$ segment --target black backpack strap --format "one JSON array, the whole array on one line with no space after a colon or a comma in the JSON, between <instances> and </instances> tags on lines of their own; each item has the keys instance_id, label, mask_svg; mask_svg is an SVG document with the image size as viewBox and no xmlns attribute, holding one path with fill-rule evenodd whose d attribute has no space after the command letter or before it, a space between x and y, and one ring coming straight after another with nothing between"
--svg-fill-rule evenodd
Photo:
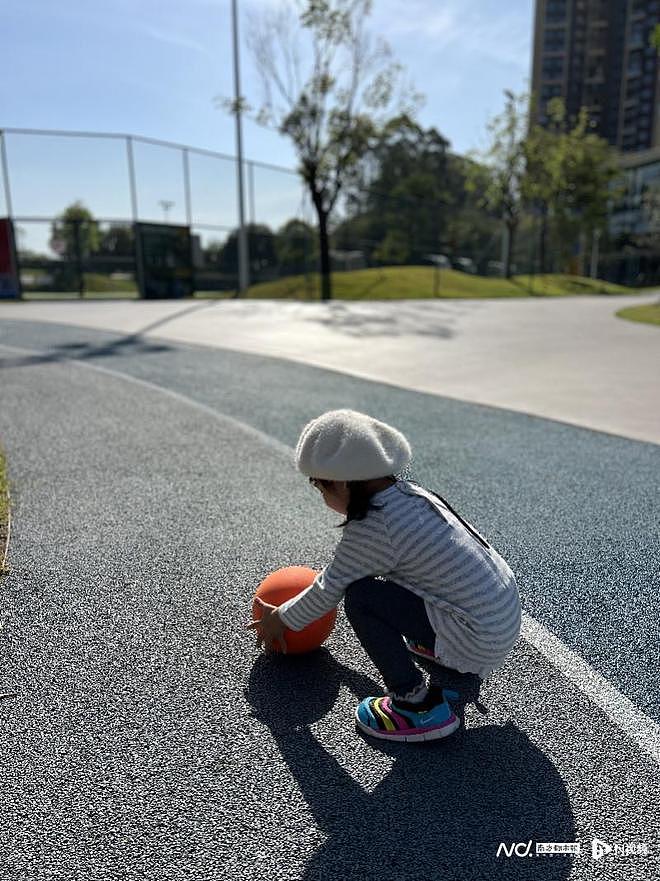
<instances>
[{"instance_id":1,"label":"black backpack strap","mask_svg":"<svg viewBox=\"0 0 660 881\"><path fill-rule=\"evenodd\" d=\"M492 549L486 540L457 513L447 501L434 491L428 490L433 495L437 497L447 508L465 527L485 548L489 550Z\"/></svg>"}]
</instances>

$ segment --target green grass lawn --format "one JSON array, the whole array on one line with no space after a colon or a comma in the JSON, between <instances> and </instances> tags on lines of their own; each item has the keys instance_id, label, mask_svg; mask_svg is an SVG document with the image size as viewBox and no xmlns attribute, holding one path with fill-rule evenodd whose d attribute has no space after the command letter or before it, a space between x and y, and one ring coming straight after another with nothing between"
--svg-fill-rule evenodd
<instances>
[{"instance_id":1,"label":"green grass lawn","mask_svg":"<svg viewBox=\"0 0 660 881\"><path fill-rule=\"evenodd\" d=\"M357 300L372 300L442 298L490 298L513 297L628 294L640 293L640 289L632 289L595 279L560 274L522 275L509 279L477 276L449 269L436 270L432 267L414 266L395 266L334 273L332 277L332 294L334 299ZM320 300L320 275L316 274L291 276L269 282L252 285L248 290L247 297L257 299L285 299L315 301ZM89 290L84 294L84 299L137 298L138 294L133 282L112 280L108 277L87 275L85 280ZM24 292L24 300L69 299L78 297L77 292ZM195 297L201 299L226 299L232 297L233 291L197 291Z\"/></svg>"},{"instance_id":2,"label":"green grass lawn","mask_svg":"<svg viewBox=\"0 0 660 881\"><path fill-rule=\"evenodd\" d=\"M85 290L84 299L126 298L138 298L138 291L134 280L113 278L108 275L93 273L84 273ZM23 291L23 299L28 300L52 300L79 298L79 291L54 292L45 291Z\"/></svg>"},{"instance_id":3,"label":"green grass lawn","mask_svg":"<svg viewBox=\"0 0 660 881\"><path fill-rule=\"evenodd\" d=\"M660 300L656 303L624 308L616 313L617 316L632 321L658 325L660 326Z\"/></svg>"},{"instance_id":4,"label":"green grass lawn","mask_svg":"<svg viewBox=\"0 0 660 881\"><path fill-rule=\"evenodd\" d=\"M5 565L6 561L6 555L9 527L9 487L7 475L6 460L3 449L0 446L0 575L6 574L7 570Z\"/></svg>"},{"instance_id":5,"label":"green grass lawn","mask_svg":"<svg viewBox=\"0 0 660 881\"><path fill-rule=\"evenodd\" d=\"M616 294L639 293L631 289L599 280L561 274L529 276L522 275L509 279L476 276L449 269L436 270L431 267L410 266L376 268L333 274L333 297L337 299L357 300L366 299L480 298L543 296L564 296L580 294ZM318 300L320 296L319 274L307 276L295 276L253 286L248 289L248 298Z\"/></svg>"},{"instance_id":6,"label":"green grass lawn","mask_svg":"<svg viewBox=\"0 0 660 881\"><path fill-rule=\"evenodd\" d=\"M78 291L59 291L55 292L49 291L24 291L22 299L27 301L70 300L75 300L80 299ZM132 292L120 291L110 291L86 291L82 299L86 300L133 299L138 299L137 291Z\"/></svg>"}]
</instances>

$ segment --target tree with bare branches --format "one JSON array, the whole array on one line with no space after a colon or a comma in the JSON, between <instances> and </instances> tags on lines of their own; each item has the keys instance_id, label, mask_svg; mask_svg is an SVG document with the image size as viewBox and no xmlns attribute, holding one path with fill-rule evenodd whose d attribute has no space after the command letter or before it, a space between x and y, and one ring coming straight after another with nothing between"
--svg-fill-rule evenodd
<instances>
[{"instance_id":1,"label":"tree with bare branches","mask_svg":"<svg viewBox=\"0 0 660 881\"><path fill-rule=\"evenodd\" d=\"M365 30L364 23L372 8L372 0L294 0L297 16L289 3L253 17L248 29L247 43L263 84L263 101L255 118L260 124L275 128L292 141L299 160L299 170L317 214L318 222L322 300L331 299L331 270L329 244L330 220L344 186L392 112L414 113L422 98L402 82L402 67L393 61L391 50L385 41L372 39ZM301 38L306 38L307 50L301 49Z\"/></svg>"},{"instance_id":2,"label":"tree with bare branches","mask_svg":"<svg viewBox=\"0 0 660 881\"><path fill-rule=\"evenodd\" d=\"M479 158L482 162L472 164L466 187L472 191L480 193L481 206L501 216L505 235L504 244L504 274L506 278L511 278L515 239L523 209L523 185L526 173L525 142L528 126L527 116L528 98L525 94L516 95L509 90L505 90L505 107L502 113L494 117L488 124L490 144L486 151L476 152L473 158Z\"/></svg>"}]
</instances>

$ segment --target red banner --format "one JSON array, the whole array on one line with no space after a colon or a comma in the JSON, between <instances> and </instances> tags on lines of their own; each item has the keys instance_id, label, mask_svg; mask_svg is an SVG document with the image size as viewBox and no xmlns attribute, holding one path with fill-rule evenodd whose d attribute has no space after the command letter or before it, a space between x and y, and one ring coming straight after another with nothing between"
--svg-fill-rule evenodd
<instances>
[{"instance_id":1,"label":"red banner","mask_svg":"<svg viewBox=\"0 0 660 881\"><path fill-rule=\"evenodd\" d=\"M9 218L0 218L0 298L20 298L20 287L17 267L13 233L13 224Z\"/></svg>"}]
</instances>

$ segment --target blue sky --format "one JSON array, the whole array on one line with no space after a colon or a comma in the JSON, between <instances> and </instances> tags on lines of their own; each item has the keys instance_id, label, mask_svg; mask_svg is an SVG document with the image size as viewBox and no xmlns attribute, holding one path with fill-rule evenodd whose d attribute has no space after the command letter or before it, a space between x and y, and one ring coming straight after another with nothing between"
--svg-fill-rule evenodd
<instances>
[{"instance_id":1,"label":"blue sky","mask_svg":"<svg viewBox=\"0 0 660 881\"><path fill-rule=\"evenodd\" d=\"M215 105L214 96L233 94L230 0L0 0L3 29L3 75L0 79L0 126L131 133L232 154L235 148L233 120ZM427 98L417 118L425 126L436 126L457 153L484 146L486 121L503 106L503 89L523 90L529 86L534 0L375 0L368 30L387 39L414 86ZM7 142L19 200L21 176L25 184L23 202L13 211L46 214L49 208L27 198L29 180L33 180L37 154L43 157L44 175L49 161L55 174L58 164L56 143L44 141L28 162L27 142ZM247 158L295 167L295 156L287 140L246 120L244 127L244 150ZM262 93L251 56L242 44L242 91L252 105L259 105ZM246 31L246 17L256 17L277 0L239 0L242 36ZM106 155L108 144L91 163L90 177L98 176L98 167L112 168L122 160ZM175 202L174 214L183 212L182 193L161 193ZM156 192L142 198L158 210ZM143 174L158 164L144 156ZM230 211L221 223L234 223ZM114 210L105 205L103 213L111 217ZM65 176L67 162L62 157L60 166ZM84 177L83 164L77 170Z\"/></svg>"},{"instance_id":2,"label":"blue sky","mask_svg":"<svg viewBox=\"0 0 660 881\"><path fill-rule=\"evenodd\" d=\"M225 152L234 152L234 136L231 120L213 106L214 95L232 93L230 0L1 0L3 28L3 75L0 81L0 124L9 127L77 129L128 132ZM477 146L489 116L501 109L503 88L522 89L530 76L533 0L375 0L369 29L386 38L416 86L427 98L419 121L439 128L458 153ZM286 140L247 121L245 128L245 150L248 157L291 165L295 158ZM249 54L243 46L242 59L243 91L254 104L258 103L261 93ZM254 15L270 3L240 0L243 34L246 14Z\"/></svg>"}]
</instances>

